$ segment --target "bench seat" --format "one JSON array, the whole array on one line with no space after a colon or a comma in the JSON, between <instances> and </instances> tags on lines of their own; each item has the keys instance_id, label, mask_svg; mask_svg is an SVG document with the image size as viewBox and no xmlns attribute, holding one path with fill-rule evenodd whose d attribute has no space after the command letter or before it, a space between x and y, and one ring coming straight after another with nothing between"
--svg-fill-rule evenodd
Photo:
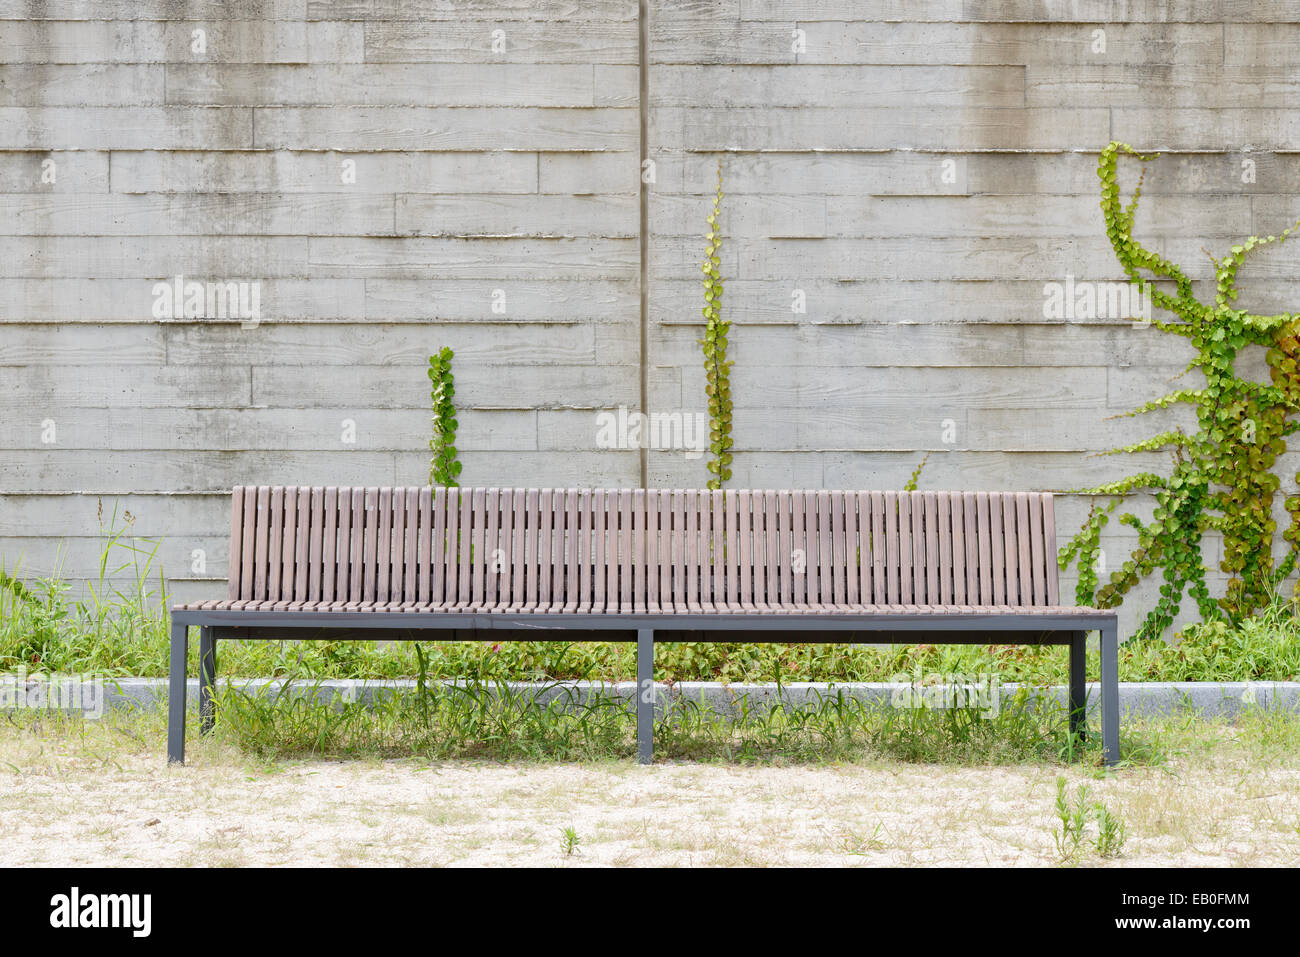
<instances>
[{"instance_id":1,"label":"bench seat","mask_svg":"<svg viewBox=\"0 0 1300 957\"><path fill-rule=\"evenodd\" d=\"M787 490L424 488L249 486L232 490L227 597L179 604L172 609L169 760L183 761L188 628L197 625L200 639L200 712L203 730L211 729L217 640L310 638L462 639L489 632L496 638L600 639L638 642L638 756L650 760L654 686L651 669L654 641L699 640L1064 644L1070 647L1070 725L1082 731L1085 708L1085 634L1101 633L1103 754L1109 763L1118 760L1117 618L1115 612L1060 604L1053 498L1046 493Z\"/></svg>"},{"instance_id":2,"label":"bench seat","mask_svg":"<svg viewBox=\"0 0 1300 957\"><path fill-rule=\"evenodd\" d=\"M1077 606L947 605L872 605L824 604L786 607L706 605L690 606L663 605L632 607L609 605L603 607L527 604L517 607L443 603L351 601L320 602L235 600L215 600L175 605L174 612L285 612L330 614L340 612L394 612L424 614L499 614L518 615L541 614L573 614L639 616L644 615L835 615L876 616L920 615L933 616L1057 616L1105 619L1115 614L1108 610Z\"/></svg>"}]
</instances>

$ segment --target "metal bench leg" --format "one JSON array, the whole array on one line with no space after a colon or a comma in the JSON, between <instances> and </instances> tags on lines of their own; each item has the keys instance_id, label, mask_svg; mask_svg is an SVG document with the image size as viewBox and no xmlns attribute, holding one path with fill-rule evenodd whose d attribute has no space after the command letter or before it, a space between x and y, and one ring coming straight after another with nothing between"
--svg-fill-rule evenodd
<instances>
[{"instance_id":1,"label":"metal bench leg","mask_svg":"<svg viewBox=\"0 0 1300 957\"><path fill-rule=\"evenodd\" d=\"M1076 632L1071 634L1069 669L1069 725L1070 733L1086 737L1087 727L1086 700L1087 696L1086 673L1086 642L1087 632Z\"/></svg>"},{"instance_id":2,"label":"metal bench leg","mask_svg":"<svg viewBox=\"0 0 1300 957\"><path fill-rule=\"evenodd\" d=\"M1104 624L1100 630L1101 690L1102 726L1104 763L1108 765L1118 764L1120 758L1119 735L1120 712L1118 672L1118 623Z\"/></svg>"},{"instance_id":3,"label":"metal bench leg","mask_svg":"<svg viewBox=\"0 0 1300 957\"><path fill-rule=\"evenodd\" d=\"M168 695L169 700L168 719L168 763L184 764L186 708L186 673L188 646L188 625L172 622L171 629L170 661Z\"/></svg>"},{"instance_id":4,"label":"metal bench leg","mask_svg":"<svg viewBox=\"0 0 1300 957\"><path fill-rule=\"evenodd\" d=\"M199 696L200 730L203 735L210 734L214 726L213 698L216 670L216 641L211 627L205 626L200 628Z\"/></svg>"},{"instance_id":5,"label":"metal bench leg","mask_svg":"<svg viewBox=\"0 0 1300 957\"><path fill-rule=\"evenodd\" d=\"M636 704L637 726L638 760L640 764L650 764L653 760L653 730L655 699L656 692L653 678L654 632L650 629L640 629L637 633L637 700Z\"/></svg>"}]
</instances>

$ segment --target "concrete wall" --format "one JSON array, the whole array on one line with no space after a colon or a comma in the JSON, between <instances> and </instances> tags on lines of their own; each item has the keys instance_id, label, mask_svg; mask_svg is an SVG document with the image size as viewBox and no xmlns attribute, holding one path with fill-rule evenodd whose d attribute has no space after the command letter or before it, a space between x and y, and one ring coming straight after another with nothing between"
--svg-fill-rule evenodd
<instances>
[{"instance_id":1,"label":"concrete wall","mask_svg":"<svg viewBox=\"0 0 1300 957\"><path fill-rule=\"evenodd\" d=\"M1096 151L1113 137L1170 153L1148 171L1138 230L1150 246L1207 278L1206 255L1256 231L1274 233L1300 215L1300 4L1251 2L650 0L643 24L635 0L0 0L0 557L33 575L53 568L60 539L66 576L86 579L97 568L97 508L130 510L137 534L166 536L161 560L179 595L212 594L226 571L226 490L234 483L415 484L427 479L427 354L446 343L455 349L465 482L477 484L639 484L641 453L597 448L597 410L639 407L643 375L650 411L704 411L698 262L718 158L725 176L723 268L735 366L736 486L899 487L926 451L922 488L1073 488L1162 464L1161 458L1101 459L1089 454L1160 430L1169 420L1104 420L1163 391L1191 354L1176 341L1121 319L1045 319L1044 283L1121 279L1097 209ZM154 319L154 285L180 274L191 280L260 282L262 322ZM1260 256L1242 271L1243 304L1258 310L1294 309L1294 250ZM652 450L644 463L650 484L703 484L703 460ZM645 350L642 346L640 148L642 122L654 174L647 196ZM1062 535L1078 524L1084 504L1070 499L1059 512ZM1119 528L1106 538L1112 564L1131 544ZM643 29L648 59L644 100L639 65Z\"/></svg>"}]
</instances>

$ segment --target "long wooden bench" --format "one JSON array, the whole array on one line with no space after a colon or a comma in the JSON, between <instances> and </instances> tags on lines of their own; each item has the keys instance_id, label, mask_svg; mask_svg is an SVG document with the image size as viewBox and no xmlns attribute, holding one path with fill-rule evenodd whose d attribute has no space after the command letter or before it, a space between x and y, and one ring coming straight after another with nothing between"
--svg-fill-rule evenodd
<instances>
[{"instance_id":1,"label":"long wooden bench","mask_svg":"<svg viewBox=\"0 0 1300 957\"><path fill-rule=\"evenodd\" d=\"M226 599L178 605L172 610L168 750L172 762L184 761L188 628L200 628L200 720L204 733L212 727L217 641L224 639L395 638L412 640L542 638L622 640L638 642L637 752L644 763L652 757L653 646L656 641L700 640L1062 644L1070 646L1069 699L1072 728L1085 729L1085 635L1100 631L1102 740L1106 762L1120 759L1116 613L1059 604L1052 495L1025 492L739 491L607 489L247 487L232 490L229 590Z\"/></svg>"}]
</instances>

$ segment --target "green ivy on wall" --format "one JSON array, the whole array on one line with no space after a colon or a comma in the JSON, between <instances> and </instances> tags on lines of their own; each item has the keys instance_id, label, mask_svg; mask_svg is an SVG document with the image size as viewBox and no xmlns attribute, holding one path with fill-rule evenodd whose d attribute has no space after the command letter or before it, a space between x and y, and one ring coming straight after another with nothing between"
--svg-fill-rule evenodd
<instances>
[{"instance_id":1,"label":"green ivy on wall","mask_svg":"<svg viewBox=\"0 0 1300 957\"><path fill-rule=\"evenodd\" d=\"M454 402L455 389L452 368L453 351L448 347L443 347L438 353L429 357L428 375L432 385L431 392L433 435L428 445L433 453L430 468L430 484L439 487L456 487L462 468L455 445L456 432L458 427Z\"/></svg>"},{"instance_id":2,"label":"green ivy on wall","mask_svg":"<svg viewBox=\"0 0 1300 957\"><path fill-rule=\"evenodd\" d=\"M1173 318L1153 321L1156 330L1186 338L1197 352L1187 369L1202 372L1204 386L1173 391L1128 413L1133 416L1182 404L1195 408L1196 430L1171 429L1111 453L1168 451L1173 459L1170 474L1141 473L1086 491L1093 495L1114 497L1107 506L1094 505L1080 532L1059 553L1062 568L1075 561L1079 568L1078 603L1113 608L1141 580L1159 570L1163 579L1159 598L1138 631L1139 637L1156 638L1172 623L1185 593L1193 598L1203 619L1237 620L1259 609L1294 568L1300 541L1300 494L1292 492L1283 503L1292 520L1282 537L1290 547L1283 560L1275 564L1273 504L1282 483L1273 470L1289 436L1300 427L1291 416L1300 406L1299 342L1300 314L1256 315L1235 307L1237 273L1246 257L1263 246L1286 241L1297 227L1266 237L1254 236L1232 247L1222 259L1215 259L1216 292L1213 303L1203 303L1193 295L1191 280L1182 268L1143 247L1131 234L1143 182L1141 176L1128 206L1121 204L1117 167L1121 153L1145 162L1156 158L1114 141L1100 155L1101 204L1109 240L1130 282ZM1126 512L1119 519L1138 533L1138 546L1100 589L1095 568L1101 531L1120 500L1140 491L1154 495L1156 509L1149 524ZM1223 597L1212 599L1206 583L1202 547L1206 531L1217 530L1224 540L1220 567L1230 578ZM1242 350L1252 345L1264 346L1271 382L1265 383L1242 377L1234 367Z\"/></svg>"},{"instance_id":3,"label":"green ivy on wall","mask_svg":"<svg viewBox=\"0 0 1300 957\"><path fill-rule=\"evenodd\" d=\"M718 489L731 478L732 446L732 403L730 385L730 370L733 363L727 359L729 323L722 318L721 303L723 292L719 253L722 241L720 225L722 190L722 167L719 159L717 170L718 184L711 213L707 218L709 229L705 237L707 242L702 266L705 303L702 310L706 323L704 338L700 341L705 361L707 405L710 423L710 459L705 464L712 476L706 486L711 489Z\"/></svg>"}]
</instances>

